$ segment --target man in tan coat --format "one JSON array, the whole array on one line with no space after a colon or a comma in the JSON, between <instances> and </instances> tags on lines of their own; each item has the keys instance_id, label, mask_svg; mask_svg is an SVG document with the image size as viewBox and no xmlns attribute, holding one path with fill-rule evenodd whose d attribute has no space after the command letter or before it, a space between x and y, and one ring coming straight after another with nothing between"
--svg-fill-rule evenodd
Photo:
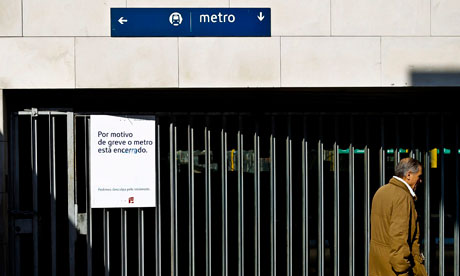
<instances>
[{"instance_id":1,"label":"man in tan coat","mask_svg":"<svg viewBox=\"0 0 460 276\"><path fill-rule=\"evenodd\" d=\"M395 176L385 185L379 188L375 194L372 202L371 219L371 236L369 258L369 276L414 275L427 275L425 268L423 264L424 258L420 252L419 235L419 226L415 203L416 197L415 192L417 185L421 183L422 169L420 162L411 158L405 158L400 161L395 170Z\"/></svg>"}]
</instances>

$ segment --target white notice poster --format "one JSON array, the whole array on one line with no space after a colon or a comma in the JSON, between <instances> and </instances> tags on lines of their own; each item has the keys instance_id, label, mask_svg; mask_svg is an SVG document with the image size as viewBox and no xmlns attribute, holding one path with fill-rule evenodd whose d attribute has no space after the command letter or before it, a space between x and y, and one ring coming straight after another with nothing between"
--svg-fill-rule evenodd
<instances>
[{"instance_id":1,"label":"white notice poster","mask_svg":"<svg viewBox=\"0 0 460 276\"><path fill-rule=\"evenodd\" d=\"M156 131L155 120L154 116L120 116L92 115L90 123L90 174L91 208L156 207L156 146L155 135Z\"/></svg>"}]
</instances>

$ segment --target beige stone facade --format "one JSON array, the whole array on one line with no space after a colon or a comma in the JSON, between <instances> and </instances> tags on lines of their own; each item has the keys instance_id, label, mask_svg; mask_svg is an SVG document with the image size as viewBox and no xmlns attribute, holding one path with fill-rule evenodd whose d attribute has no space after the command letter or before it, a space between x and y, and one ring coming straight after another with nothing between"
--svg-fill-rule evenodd
<instances>
[{"instance_id":1,"label":"beige stone facade","mask_svg":"<svg viewBox=\"0 0 460 276\"><path fill-rule=\"evenodd\" d=\"M56 1L7 0L0 3L0 89L34 88L90 88L239 87L360 87L413 86L412 73L421 71L454 72L460 68L460 30L459 25L460 4L455 1L429 1L425 0L395 1L336 1L298 0L278 1L264 0L174 1L170 2L137 0L81 1ZM110 7L173 7L270 7L272 15L272 38L110 38Z\"/></svg>"}]
</instances>

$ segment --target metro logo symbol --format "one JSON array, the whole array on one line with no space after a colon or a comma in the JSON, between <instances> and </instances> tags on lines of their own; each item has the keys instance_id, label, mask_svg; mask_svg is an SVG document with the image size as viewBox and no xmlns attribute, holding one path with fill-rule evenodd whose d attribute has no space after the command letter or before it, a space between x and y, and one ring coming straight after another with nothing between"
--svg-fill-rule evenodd
<instances>
[{"instance_id":1,"label":"metro logo symbol","mask_svg":"<svg viewBox=\"0 0 460 276\"><path fill-rule=\"evenodd\" d=\"M171 14L169 18L169 21L172 25L177 27L178 26L181 24L183 19L181 14L177 12L175 12Z\"/></svg>"}]
</instances>

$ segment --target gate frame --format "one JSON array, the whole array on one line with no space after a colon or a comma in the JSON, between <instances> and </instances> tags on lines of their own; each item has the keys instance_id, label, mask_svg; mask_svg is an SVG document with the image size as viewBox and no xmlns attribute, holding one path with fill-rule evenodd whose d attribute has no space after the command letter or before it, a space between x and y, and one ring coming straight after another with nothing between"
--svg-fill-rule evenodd
<instances>
[{"instance_id":1,"label":"gate frame","mask_svg":"<svg viewBox=\"0 0 460 276\"><path fill-rule=\"evenodd\" d=\"M67 150L68 172L67 183L68 181L68 218L76 224L69 223L69 254L70 258L69 265L69 275L75 275L75 248L76 232L78 220L77 207L74 200L75 194L70 194L75 192L75 121L77 116L90 116L87 114L75 114L71 111L66 112L58 111L39 111L35 109L30 109L32 110L21 111L9 114L12 118L16 115L20 115L31 116L31 122L33 122L33 117L41 115L53 116L66 116L67 120L66 127L67 125ZM8 140L4 141L3 135L0 141L0 174L1 179L0 192L2 197L1 206L7 205L9 203L5 200L2 200L7 196L15 196L15 194L8 194L5 186L7 176L5 168L8 168L8 163L2 158L8 155L6 151L8 143ZM15 164L16 156L12 153L16 153L17 141L15 134L18 134L12 131L9 133L10 151L11 155L9 160L13 160L10 164ZM2 250L0 253L3 253L2 258L0 261L4 261L4 258L7 258L8 254L5 254L5 250L8 250L8 243L5 244L3 239L1 245ZM2 208L3 211L0 215L0 224L5 219L13 219L8 217L8 213L6 211L8 208ZM14 179L10 182L14 184L15 178L14 172L15 166L9 166L11 179ZM3 105L3 94L0 89L1 97L1 107L0 105L2 116L5 111L5 107ZM440 155L441 159L442 169L444 166L443 161L444 153L442 150ZM443 235L444 231L444 227L443 222L440 222L440 231ZM444 274L444 266L442 263L439 268L440 274ZM17 122L11 118L11 127L17 126ZM4 235L8 236L8 229L6 233L0 232L0 239ZM319 267L323 269L324 262L323 260L320 260ZM318 146L319 152L323 152L322 146L320 143ZM0 272L7 276L7 269L4 270L6 271L0 270ZM4 127L6 123L3 119L1 127L6 130ZM368 149L366 149L365 156L365 161L368 157ZM14 260L13 258L10 258L9 263L13 264ZM458 261L456 259L455 268L458 269ZM257 135L255 137L255 144L258 144ZM441 180L443 187L444 185L443 174ZM369 182L368 175L365 176L367 183ZM444 249L440 247L440 251L444 254ZM8 238L13 239L16 235L12 235ZM455 249L458 255L458 244ZM440 261L441 259L443 262L444 256L440 256ZM456 213L458 217L458 201L457 204L457 211ZM440 237L441 241L443 241L445 237ZM14 223L9 225L13 228ZM398 151L395 151L395 155L399 153ZM458 124L457 127L457 137L458 135ZM457 177L457 185L458 187L458 174ZM34 128L32 123L32 133ZM86 226L90 228L90 223ZM10 231L14 231L14 227L13 229L9 229ZM369 195L366 196L370 201ZM320 179L320 185L323 185ZM442 218L444 219L444 214L442 214ZM458 230L456 230L456 234L458 235ZM457 146L456 153L458 150L458 144ZM319 248L323 249L324 245ZM350 150L350 152L354 152L354 150ZM368 163L366 163L366 167L368 167ZM442 200L444 196L442 192ZM366 205L370 204L366 201ZM177 167L177 165L173 165L175 166L170 167ZM457 199L458 197L458 189L457 192ZM9 248L11 253L12 248ZM175 147L175 140L173 144ZM322 156L319 161L323 159ZM366 227L368 223L366 220ZM175 261L174 263L176 266L177 264ZM9 267L12 269L13 265ZM176 148L172 151L175 152ZM176 234L177 230L173 233ZM240 150L239 153L243 153ZM427 180L425 183L429 183ZM6 212L6 215L2 213ZM368 219L368 213L366 217ZM139 223L143 223L141 220ZM320 217L323 215L319 215ZM2 230L7 228L3 228ZM368 250L366 247L366 251ZM139 264L141 266L143 265Z\"/></svg>"}]
</instances>

